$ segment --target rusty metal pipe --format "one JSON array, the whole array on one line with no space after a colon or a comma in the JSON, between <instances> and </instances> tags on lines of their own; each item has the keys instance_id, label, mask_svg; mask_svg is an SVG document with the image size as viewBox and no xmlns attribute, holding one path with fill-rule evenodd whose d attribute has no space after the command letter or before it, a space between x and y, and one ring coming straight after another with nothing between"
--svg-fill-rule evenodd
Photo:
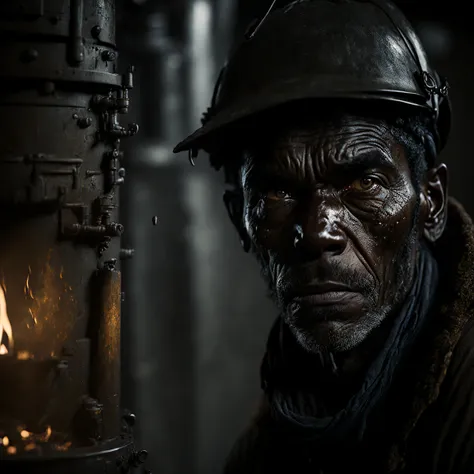
<instances>
[{"instance_id":1,"label":"rusty metal pipe","mask_svg":"<svg viewBox=\"0 0 474 474\"><path fill-rule=\"evenodd\" d=\"M115 262L112 261L96 272L91 285L94 292L92 300L96 307L92 309L93 317L93 329L90 333L93 343L91 373L91 394L98 402L108 408L103 414L102 420L103 428L103 437L108 438L117 436L120 432L120 332L121 324L120 320L121 300L121 275L115 268Z\"/></svg>"}]
</instances>

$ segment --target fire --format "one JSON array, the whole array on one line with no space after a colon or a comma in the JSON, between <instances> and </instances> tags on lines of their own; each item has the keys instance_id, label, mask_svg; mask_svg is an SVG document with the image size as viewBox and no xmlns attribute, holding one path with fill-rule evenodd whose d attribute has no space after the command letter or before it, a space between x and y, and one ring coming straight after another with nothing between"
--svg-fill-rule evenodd
<instances>
[{"instance_id":1,"label":"fire","mask_svg":"<svg viewBox=\"0 0 474 474\"><path fill-rule=\"evenodd\" d=\"M17 428L21 438L25 441L32 442L46 442L50 439L52 432L51 426L47 426L44 432L39 433L35 433L27 430L24 426L18 426Z\"/></svg>"},{"instance_id":2,"label":"fire","mask_svg":"<svg viewBox=\"0 0 474 474\"><path fill-rule=\"evenodd\" d=\"M27 278L25 283L24 292L26 296L29 296L33 301L35 298L29 283L32 271L31 268L31 266L28 266L28 273Z\"/></svg>"},{"instance_id":3,"label":"fire","mask_svg":"<svg viewBox=\"0 0 474 474\"><path fill-rule=\"evenodd\" d=\"M18 360L29 360L34 358L33 353L32 355L29 351L23 350L22 351L18 351L16 355Z\"/></svg>"},{"instance_id":4,"label":"fire","mask_svg":"<svg viewBox=\"0 0 474 474\"><path fill-rule=\"evenodd\" d=\"M52 249L48 254L46 260L41 268L37 271L34 266L29 266L26 280L24 286L24 293L28 306L28 317L26 323L27 328L33 330L35 334L35 338L41 337L42 333L56 333L57 331L55 324L56 315L69 304L68 300L74 303L73 293L67 290L67 284L64 278L64 268L58 269L52 264ZM60 339L64 339L65 333L57 334L58 346ZM66 292L68 299L62 297L66 297ZM62 302L64 298L64 305ZM35 352L35 359L37 355Z\"/></svg>"},{"instance_id":5,"label":"fire","mask_svg":"<svg viewBox=\"0 0 474 474\"><path fill-rule=\"evenodd\" d=\"M55 448L58 451L66 451L71 447L72 443L72 442L69 441L61 445L56 445Z\"/></svg>"},{"instance_id":6,"label":"fire","mask_svg":"<svg viewBox=\"0 0 474 474\"><path fill-rule=\"evenodd\" d=\"M29 307L28 311L35 325L36 325L38 321L37 320L36 316L33 313L32 309L30 308Z\"/></svg>"},{"instance_id":7,"label":"fire","mask_svg":"<svg viewBox=\"0 0 474 474\"><path fill-rule=\"evenodd\" d=\"M52 442L50 439L53 432L51 426L47 426L44 432L38 433L29 431L23 426L18 426L17 429L22 441L14 445L13 445L10 439L6 436L0 437L0 449L2 446L7 453L12 455L23 452L29 452L37 449L41 450L43 444ZM53 449L60 451L67 451L72 446L72 442L64 442L59 444L55 443L52 444Z\"/></svg>"},{"instance_id":8,"label":"fire","mask_svg":"<svg viewBox=\"0 0 474 474\"><path fill-rule=\"evenodd\" d=\"M12 351L13 347L13 336L12 327L8 316L7 309L6 299L5 294L6 292L3 283L0 287L0 355L5 355ZM5 337L8 338L8 342L6 345Z\"/></svg>"},{"instance_id":9,"label":"fire","mask_svg":"<svg viewBox=\"0 0 474 474\"><path fill-rule=\"evenodd\" d=\"M26 452L34 450L36 447L36 445L33 441L32 443L28 443L24 448L24 449Z\"/></svg>"},{"instance_id":10,"label":"fire","mask_svg":"<svg viewBox=\"0 0 474 474\"><path fill-rule=\"evenodd\" d=\"M54 264L52 248L48 254L45 262L33 262L23 270L19 286L11 286L7 276L7 280L9 293L7 297L7 288L2 270L0 268L0 356L5 355L13 356L19 360L42 360L58 353L69 336L69 331L74 326L77 303L73 289L67 280L63 267L58 268ZM42 339L48 340L47 344L42 344ZM62 319L59 325L58 320L60 313ZM19 290L21 298L16 298ZM9 314L7 313L7 299ZM13 336L12 325L15 332Z\"/></svg>"}]
</instances>

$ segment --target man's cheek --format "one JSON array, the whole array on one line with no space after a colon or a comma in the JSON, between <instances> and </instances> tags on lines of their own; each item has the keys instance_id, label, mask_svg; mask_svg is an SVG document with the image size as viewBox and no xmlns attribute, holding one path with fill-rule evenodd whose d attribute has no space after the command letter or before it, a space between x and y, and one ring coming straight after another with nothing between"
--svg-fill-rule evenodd
<instances>
[{"instance_id":1,"label":"man's cheek","mask_svg":"<svg viewBox=\"0 0 474 474\"><path fill-rule=\"evenodd\" d=\"M366 247L370 254L374 256L378 262L390 260L395 257L412 233L412 218L413 208L412 203L409 203L403 208L398 209L398 212L388 215L386 214L375 222L364 223L364 228L367 234L371 236L370 240L366 239Z\"/></svg>"},{"instance_id":2,"label":"man's cheek","mask_svg":"<svg viewBox=\"0 0 474 474\"><path fill-rule=\"evenodd\" d=\"M293 229L291 215L286 204L268 202L264 199L260 199L253 205L246 206L244 222L247 232L255 246L259 248L277 252L287 252L288 243L291 242Z\"/></svg>"},{"instance_id":3,"label":"man's cheek","mask_svg":"<svg viewBox=\"0 0 474 474\"><path fill-rule=\"evenodd\" d=\"M268 226L267 212L266 212L264 199L260 199L256 202L251 202L246 205L244 217L244 224L248 234L254 245L259 248L266 248L269 244L271 242L273 233L271 227Z\"/></svg>"}]
</instances>

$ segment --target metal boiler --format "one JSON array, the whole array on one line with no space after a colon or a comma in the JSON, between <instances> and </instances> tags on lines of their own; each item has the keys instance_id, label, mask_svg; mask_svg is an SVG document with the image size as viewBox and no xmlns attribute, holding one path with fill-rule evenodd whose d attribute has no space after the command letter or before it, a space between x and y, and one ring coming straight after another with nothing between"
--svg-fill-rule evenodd
<instances>
[{"instance_id":1,"label":"metal boiler","mask_svg":"<svg viewBox=\"0 0 474 474\"><path fill-rule=\"evenodd\" d=\"M128 112L130 91L133 85L133 69L118 70L115 40L115 5L113 0L22 0L0 2L0 387L0 473L128 474L144 462L147 452L135 450L132 431L134 415L120 412L120 321L121 289L120 258L131 256L132 250L120 249L120 237L124 229L118 220L118 191L125 178L121 140L137 133L138 125L122 125L120 117Z\"/></svg>"}]
</instances>

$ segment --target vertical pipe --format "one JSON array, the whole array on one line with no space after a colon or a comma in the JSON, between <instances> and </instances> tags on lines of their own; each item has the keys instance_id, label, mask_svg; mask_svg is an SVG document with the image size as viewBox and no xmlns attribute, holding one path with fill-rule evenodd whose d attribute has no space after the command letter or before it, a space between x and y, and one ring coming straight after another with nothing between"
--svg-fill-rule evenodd
<instances>
[{"instance_id":1,"label":"vertical pipe","mask_svg":"<svg viewBox=\"0 0 474 474\"><path fill-rule=\"evenodd\" d=\"M70 24L71 32L70 30L71 52L71 61L76 64L82 62L84 59L83 30L83 8L84 10L83 0L70 0Z\"/></svg>"},{"instance_id":2,"label":"vertical pipe","mask_svg":"<svg viewBox=\"0 0 474 474\"><path fill-rule=\"evenodd\" d=\"M216 50L215 53L216 63L217 67L221 67L225 62L233 41L234 39L237 23L237 8L238 4L237 0L217 0L214 29L216 33L214 42Z\"/></svg>"},{"instance_id":3,"label":"vertical pipe","mask_svg":"<svg viewBox=\"0 0 474 474\"><path fill-rule=\"evenodd\" d=\"M187 42L189 50L189 113L188 117L189 121L189 128L194 129L199 126L201 116L208 106L212 95L215 72L215 52L213 33L214 10L211 0L192 0L190 4L188 20L188 35Z\"/></svg>"},{"instance_id":4,"label":"vertical pipe","mask_svg":"<svg viewBox=\"0 0 474 474\"><path fill-rule=\"evenodd\" d=\"M118 436L120 429L120 317L121 295L121 273L115 270L115 262L107 262L103 269L97 271L91 282L92 289L93 317L95 321L91 327L91 337L93 341L91 379L91 394L99 403L108 407L102 415L102 436L106 438Z\"/></svg>"}]
</instances>

